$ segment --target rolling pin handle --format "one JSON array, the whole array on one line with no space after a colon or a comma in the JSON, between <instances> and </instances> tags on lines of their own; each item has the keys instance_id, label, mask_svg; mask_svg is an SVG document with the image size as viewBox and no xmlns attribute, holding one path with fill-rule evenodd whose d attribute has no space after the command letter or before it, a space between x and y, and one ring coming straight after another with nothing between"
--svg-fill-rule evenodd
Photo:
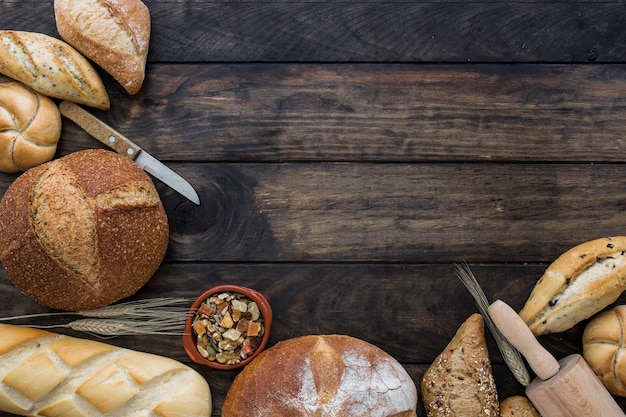
<instances>
[{"instance_id":1,"label":"rolling pin handle","mask_svg":"<svg viewBox=\"0 0 626 417\"><path fill-rule=\"evenodd\" d=\"M495 300L489 307L489 314L496 326L506 338L525 358L531 368L540 379L546 380L557 374L560 368L559 362L539 343L530 329L520 316L508 305L500 300Z\"/></svg>"}]
</instances>

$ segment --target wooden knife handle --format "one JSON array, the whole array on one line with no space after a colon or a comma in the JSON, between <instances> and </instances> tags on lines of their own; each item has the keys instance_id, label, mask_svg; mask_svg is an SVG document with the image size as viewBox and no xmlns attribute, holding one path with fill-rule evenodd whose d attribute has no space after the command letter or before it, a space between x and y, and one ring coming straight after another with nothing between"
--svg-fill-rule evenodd
<instances>
[{"instance_id":1,"label":"wooden knife handle","mask_svg":"<svg viewBox=\"0 0 626 417\"><path fill-rule=\"evenodd\" d=\"M496 326L507 339L526 359L529 365L540 379L545 380L550 378L559 372L560 366L557 360L539 343L530 329L520 316L508 305L501 300L497 300L489 306L489 314Z\"/></svg>"},{"instance_id":2,"label":"wooden knife handle","mask_svg":"<svg viewBox=\"0 0 626 417\"><path fill-rule=\"evenodd\" d=\"M61 114L74 122L92 136L99 141L121 154L135 161L135 159L141 150L141 148L93 115L79 106L71 102L64 101L58 106Z\"/></svg>"}]
</instances>

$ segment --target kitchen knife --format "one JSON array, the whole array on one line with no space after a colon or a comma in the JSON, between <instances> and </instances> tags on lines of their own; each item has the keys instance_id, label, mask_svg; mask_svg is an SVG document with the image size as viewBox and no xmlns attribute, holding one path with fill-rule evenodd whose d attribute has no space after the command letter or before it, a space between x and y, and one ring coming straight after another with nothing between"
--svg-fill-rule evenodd
<instances>
[{"instance_id":1,"label":"kitchen knife","mask_svg":"<svg viewBox=\"0 0 626 417\"><path fill-rule=\"evenodd\" d=\"M528 326L518 314L509 306L501 300L497 300L490 305L488 311L493 321L501 332L520 352L538 377L526 387L526 394L543 417L624 417L625 415L610 393L606 389L600 380L582 357L578 354L572 354L558 361L544 348L539 343Z\"/></svg>"},{"instance_id":2,"label":"kitchen knife","mask_svg":"<svg viewBox=\"0 0 626 417\"><path fill-rule=\"evenodd\" d=\"M105 123L81 107L71 102L64 101L58 106L61 114L74 122L97 140L108 146L117 152L133 160L138 166L176 191L194 203L200 206L200 201L198 195L191 185L183 178L165 165L140 148L140 147Z\"/></svg>"}]
</instances>

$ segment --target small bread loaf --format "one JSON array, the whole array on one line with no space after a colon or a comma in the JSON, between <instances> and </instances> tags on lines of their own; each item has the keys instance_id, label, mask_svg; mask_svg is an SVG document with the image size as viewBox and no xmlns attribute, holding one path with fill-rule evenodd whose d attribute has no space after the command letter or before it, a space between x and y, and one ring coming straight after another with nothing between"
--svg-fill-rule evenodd
<instances>
[{"instance_id":1,"label":"small bread loaf","mask_svg":"<svg viewBox=\"0 0 626 417\"><path fill-rule=\"evenodd\" d=\"M600 311L615 301L626 288L626 235L592 240L573 247L557 258L546 270L533 289L527 301L519 314L536 336L552 333L563 332Z\"/></svg>"},{"instance_id":2,"label":"small bread loaf","mask_svg":"<svg viewBox=\"0 0 626 417\"><path fill-rule=\"evenodd\" d=\"M0 171L8 173L23 171L49 161L54 157L61 132L61 116L58 108L52 100L17 82L2 82L0 86Z\"/></svg>"},{"instance_id":3,"label":"small bread loaf","mask_svg":"<svg viewBox=\"0 0 626 417\"><path fill-rule=\"evenodd\" d=\"M54 7L57 30L63 39L114 77L129 94L136 94L143 84L151 30L150 13L146 5L140 0L54 0Z\"/></svg>"},{"instance_id":4,"label":"small bread loaf","mask_svg":"<svg viewBox=\"0 0 626 417\"><path fill-rule=\"evenodd\" d=\"M30 169L17 178L8 189L0 202L0 259L8 275L19 289L38 303L61 310L88 310L103 307L134 293L149 280L161 263L168 245L169 233L167 218L158 194L149 176L130 160L118 154L103 150L86 150L73 153Z\"/></svg>"},{"instance_id":5,"label":"small bread loaf","mask_svg":"<svg viewBox=\"0 0 626 417\"><path fill-rule=\"evenodd\" d=\"M101 79L94 67L88 62L86 58L68 44L61 40L41 33L18 31L0 30L0 73L23 83L40 93L47 96L74 102L105 110L110 108L109 98Z\"/></svg>"},{"instance_id":6,"label":"small bread loaf","mask_svg":"<svg viewBox=\"0 0 626 417\"><path fill-rule=\"evenodd\" d=\"M483 319L481 315L476 313L470 316L460 327L453 338L431 365L424 374L421 385L422 397L425 409L428 417L463 417L467 416L480 417L499 416L499 404L495 382L493 378L491 364L485 339Z\"/></svg>"},{"instance_id":7,"label":"small bread loaf","mask_svg":"<svg viewBox=\"0 0 626 417\"><path fill-rule=\"evenodd\" d=\"M0 381L0 409L9 413L26 416L64 416L143 417L147 416L162 417L208 417L211 413L211 392L206 380L194 370L175 360L160 356L117 347L99 342L67 336L25 327L0 324Z\"/></svg>"},{"instance_id":8,"label":"small bread loaf","mask_svg":"<svg viewBox=\"0 0 626 417\"><path fill-rule=\"evenodd\" d=\"M318 336L304 336L283 341L264 351L242 370L229 389L222 410L222 417L308 416L358 417L416 417L417 397L416 386L404 368L392 357L379 348L359 339L341 335L322 335Z\"/></svg>"},{"instance_id":9,"label":"small bread loaf","mask_svg":"<svg viewBox=\"0 0 626 417\"><path fill-rule=\"evenodd\" d=\"M608 391L617 396L626 397L626 355L624 355L626 344L624 337L626 333L626 305L619 305L596 316L587 324L583 333L583 355L588 364L601 380Z\"/></svg>"},{"instance_id":10,"label":"small bread loaf","mask_svg":"<svg viewBox=\"0 0 626 417\"><path fill-rule=\"evenodd\" d=\"M505 399L500 402L500 417L541 417L541 415L527 397L518 395L516 396L512 396Z\"/></svg>"}]
</instances>

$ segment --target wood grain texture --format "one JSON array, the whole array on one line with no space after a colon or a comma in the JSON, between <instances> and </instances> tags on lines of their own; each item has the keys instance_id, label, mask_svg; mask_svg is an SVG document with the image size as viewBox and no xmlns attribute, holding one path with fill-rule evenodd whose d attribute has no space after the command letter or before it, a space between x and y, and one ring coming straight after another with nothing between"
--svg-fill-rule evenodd
<instances>
[{"instance_id":1,"label":"wood grain texture","mask_svg":"<svg viewBox=\"0 0 626 417\"><path fill-rule=\"evenodd\" d=\"M626 233L626 174L623 162L626 126L626 34L623 2L585 1L546 2L531 0L510 2L375 0L349 1L146 0L153 23L146 82L138 95L130 96L108 75L100 71L112 102L111 111L89 110L185 177L197 190L203 203L199 208L155 180L170 222L171 239L165 261L152 280L131 299L170 295L192 298L210 286L231 282L252 287L266 295L272 304L275 320L270 344L305 334L344 333L378 344L403 364L418 385L425 370L453 336L460 324L477 310L469 294L454 275L455 264L468 262L490 300L500 298L519 311L547 265L572 246L595 238ZM213 371L190 363L178 337L128 337L105 340L120 346L168 356L191 365L205 376L213 391L213 416L219 416L221 405L236 372ZM56 34L52 0L0 1L0 28ZM0 268L0 316L48 311L19 292ZM584 321L565 333L541 337L540 342L557 358L580 352ZM491 335L486 335L500 398L524 393L504 364ZM57 156L103 146L65 118ZM0 194L4 192L18 175L0 175ZM45 317L38 324L67 322L59 317ZM93 338L64 328L57 330L70 335ZM426 417L421 403L417 416ZM626 303L624 294L615 304Z\"/></svg>"},{"instance_id":2,"label":"wood grain texture","mask_svg":"<svg viewBox=\"0 0 626 417\"><path fill-rule=\"evenodd\" d=\"M570 2L410 2L350 1L346 2L290 1L255 2L227 1L218 2L204 1L145 1L151 13L153 27L149 57L150 62L456 62L623 62L625 58L623 24L624 4L617 2L574 3ZM56 34L52 0L34 2L27 2L29 11L24 14L17 2L0 2L0 28L33 31Z\"/></svg>"}]
</instances>

